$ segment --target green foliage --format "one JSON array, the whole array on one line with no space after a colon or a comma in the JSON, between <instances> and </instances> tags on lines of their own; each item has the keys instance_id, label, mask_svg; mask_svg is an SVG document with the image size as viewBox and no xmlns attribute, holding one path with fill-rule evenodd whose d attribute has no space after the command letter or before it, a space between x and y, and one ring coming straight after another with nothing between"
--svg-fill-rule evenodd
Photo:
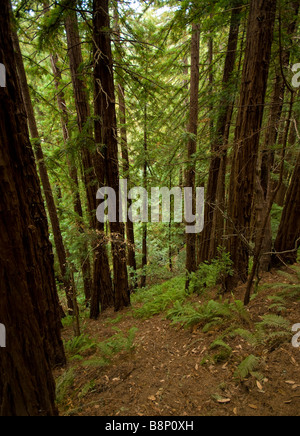
<instances>
[{"instance_id":1,"label":"green foliage","mask_svg":"<svg viewBox=\"0 0 300 436\"><path fill-rule=\"evenodd\" d=\"M183 305L177 302L172 309L169 310L167 317L172 320L172 324L179 324L188 328L197 325L202 326L202 331L207 332L218 326L222 325L227 321L233 320L243 322L249 322L249 316L246 309L240 301L236 301L233 303L229 303L228 299L223 302L220 298L220 301L211 300L207 303L203 305L198 305L194 306L190 303Z\"/></svg>"},{"instance_id":2,"label":"green foliage","mask_svg":"<svg viewBox=\"0 0 300 436\"><path fill-rule=\"evenodd\" d=\"M143 301L143 307L134 310L133 315L138 318L142 318L146 319L163 312L172 305L177 302L181 303L186 300L189 294L185 290L185 277L176 277L160 285L157 285L149 289L145 289L137 292L132 299L135 304Z\"/></svg>"},{"instance_id":3,"label":"green foliage","mask_svg":"<svg viewBox=\"0 0 300 436\"><path fill-rule=\"evenodd\" d=\"M251 354L241 362L234 374L235 377L241 381L248 377L248 375L252 373L256 370L257 370L260 364L260 359L252 354Z\"/></svg>"},{"instance_id":4,"label":"green foliage","mask_svg":"<svg viewBox=\"0 0 300 436\"><path fill-rule=\"evenodd\" d=\"M87 382L82 388L78 395L78 398L81 399L85 397L94 390L96 385L95 380L90 380L92 381Z\"/></svg>"},{"instance_id":5,"label":"green foliage","mask_svg":"<svg viewBox=\"0 0 300 436\"><path fill-rule=\"evenodd\" d=\"M232 266L233 264L230 258L230 254L225 252L225 250L219 247L218 252L218 257L211 262L212 263L205 262L200 265L196 273L192 273L190 276L190 289L192 292L196 292L200 294L206 289L215 287L218 283L222 283L224 279L227 275L232 275L233 271Z\"/></svg>"},{"instance_id":6,"label":"green foliage","mask_svg":"<svg viewBox=\"0 0 300 436\"><path fill-rule=\"evenodd\" d=\"M75 378L75 372L73 368L71 368L67 370L57 379L56 384L56 401L58 404L62 404L65 400L69 389L73 386Z\"/></svg>"},{"instance_id":7,"label":"green foliage","mask_svg":"<svg viewBox=\"0 0 300 436\"><path fill-rule=\"evenodd\" d=\"M88 351L95 351L97 344L98 343L91 339L86 335L83 334L78 337L76 337L72 339L65 343L65 350L67 354L71 359L78 358L80 359L82 355L86 353Z\"/></svg>"},{"instance_id":8,"label":"green foliage","mask_svg":"<svg viewBox=\"0 0 300 436\"><path fill-rule=\"evenodd\" d=\"M290 323L284 318L280 316L273 314L268 314L263 317L261 322L255 324L254 331L250 331L242 328L238 328L229 333L230 337L240 336L244 339L253 347L263 346L269 349L275 349L284 342L290 339Z\"/></svg>"},{"instance_id":9,"label":"green foliage","mask_svg":"<svg viewBox=\"0 0 300 436\"><path fill-rule=\"evenodd\" d=\"M222 340L220 339L216 339L210 346L210 350L218 349L218 353L217 353L213 356L213 360L215 363L219 363L228 360L232 354L232 348Z\"/></svg>"},{"instance_id":10,"label":"green foliage","mask_svg":"<svg viewBox=\"0 0 300 436\"><path fill-rule=\"evenodd\" d=\"M126 336L121 330L114 328L118 332L110 338L105 341L98 344L97 347L97 351L91 359L87 360L83 363L86 366L99 367L103 367L111 364L112 358L117 354L121 352L132 353L134 349L134 343L136 335L138 330L136 327L132 327L127 333Z\"/></svg>"}]
</instances>

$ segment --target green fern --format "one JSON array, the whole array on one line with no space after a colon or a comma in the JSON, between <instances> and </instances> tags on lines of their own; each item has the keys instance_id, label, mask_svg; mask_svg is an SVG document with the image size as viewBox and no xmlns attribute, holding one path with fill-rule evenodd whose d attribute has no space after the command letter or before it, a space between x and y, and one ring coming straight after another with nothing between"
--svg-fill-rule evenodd
<instances>
[{"instance_id":1,"label":"green fern","mask_svg":"<svg viewBox=\"0 0 300 436\"><path fill-rule=\"evenodd\" d=\"M227 361L231 356L233 351L231 347L222 340L221 339L217 339L210 345L210 349L214 350L214 349L218 348L219 352L213 356L213 361L216 363Z\"/></svg>"},{"instance_id":2,"label":"green fern","mask_svg":"<svg viewBox=\"0 0 300 436\"><path fill-rule=\"evenodd\" d=\"M260 363L260 359L252 354L245 359L244 359L238 367L234 374L235 378L239 379L241 381L248 377L249 375L259 367Z\"/></svg>"},{"instance_id":3,"label":"green fern","mask_svg":"<svg viewBox=\"0 0 300 436\"><path fill-rule=\"evenodd\" d=\"M86 335L83 334L78 337L76 337L72 339L65 343L65 350L67 354L71 357L77 356L82 354L89 350L93 351L97 348L97 343Z\"/></svg>"},{"instance_id":4,"label":"green fern","mask_svg":"<svg viewBox=\"0 0 300 436\"><path fill-rule=\"evenodd\" d=\"M283 271L278 271L278 274L282 276L286 281L286 282L274 284L275 283L264 285L264 288L280 289L282 291L278 293L278 297L289 299L296 299L298 302L300 299L300 266L291 266L290 268L294 273L290 273Z\"/></svg>"}]
</instances>

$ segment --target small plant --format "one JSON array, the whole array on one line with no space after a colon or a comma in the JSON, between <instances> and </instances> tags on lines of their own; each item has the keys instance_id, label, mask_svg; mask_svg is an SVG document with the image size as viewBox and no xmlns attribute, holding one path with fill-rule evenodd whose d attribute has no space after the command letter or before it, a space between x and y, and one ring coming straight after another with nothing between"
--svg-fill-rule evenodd
<instances>
[{"instance_id":1,"label":"small plant","mask_svg":"<svg viewBox=\"0 0 300 436\"><path fill-rule=\"evenodd\" d=\"M113 357L117 354L121 352L131 353L134 349L134 341L138 330L135 326L128 331L127 336L123 334L120 330L116 329L117 333L107 340L97 345L97 353L90 359L84 362L84 365L89 366L102 367L106 366L110 364Z\"/></svg>"},{"instance_id":2,"label":"small plant","mask_svg":"<svg viewBox=\"0 0 300 436\"><path fill-rule=\"evenodd\" d=\"M235 378L236 378L240 381L242 381L248 377L250 375L255 375L255 372L258 368L260 364L260 359L252 354L251 354L241 362L234 374Z\"/></svg>"},{"instance_id":3,"label":"small plant","mask_svg":"<svg viewBox=\"0 0 300 436\"><path fill-rule=\"evenodd\" d=\"M171 306L176 302L184 303L189 294L185 290L185 280L184 276L181 277L177 277L164 283L160 285L155 286L150 289L145 289L141 291L136 293L133 297L133 302L136 303L143 302L143 307L134 310L134 317L146 319L163 312Z\"/></svg>"},{"instance_id":4,"label":"small plant","mask_svg":"<svg viewBox=\"0 0 300 436\"><path fill-rule=\"evenodd\" d=\"M192 273L190 276L190 292L196 292L200 294L206 289L214 288L218 284L223 284L226 276L233 274L232 264L233 264L230 258L230 254L224 251L224 249L219 247L218 250L218 256L211 263L205 262L200 265L196 273Z\"/></svg>"},{"instance_id":5,"label":"small plant","mask_svg":"<svg viewBox=\"0 0 300 436\"><path fill-rule=\"evenodd\" d=\"M94 352L97 346L97 342L91 339L86 335L83 334L79 336L72 339L65 343L65 350L71 359L77 358L80 359L82 358L82 354L87 353L85 352L90 351Z\"/></svg>"},{"instance_id":6,"label":"small plant","mask_svg":"<svg viewBox=\"0 0 300 436\"><path fill-rule=\"evenodd\" d=\"M74 369L70 368L59 377L56 382L56 401L58 404L62 404L65 400L68 393L69 388L73 386L75 378L75 374Z\"/></svg>"},{"instance_id":7,"label":"small plant","mask_svg":"<svg viewBox=\"0 0 300 436\"><path fill-rule=\"evenodd\" d=\"M294 272L290 273L282 271L277 271L285 280L285 282L274 284L268 284L264 285L264 288L280 289L280 291L276 296L281 298L299 301L300 299L300 266L291 266L290 269Z\"/></svg>"},{"instance_id":8,"label":"small plant","mask_svg":"<svg viewBox=\"0 0 300 436\"><path fill-rule=\"evenodd\" d=\"M96 385L95 380L91 380L85 384L81 390L78 395L78 398L81 399L85 397L94 390Z\"/></svg>"},{"instance_id":9,"label":"small plant","mask_svg":"<svg viewBox=\"0 0 300 436\"><path fill-rule=\"evenodd\" d=\"M233 351L231 347L222 340L221 339L217 339L210 345L210 349L215 350L213 349L218 349L218 353L216 353L213 357L213 362L218 363L226 361L231 357Z\"/></svg>"},{"instance_id":10,"label":"small plant","mask_svg":"<svg viewBox=\"0 0 300 436\"><path fill-rule=\"evenodd\" d=\"M167 318L172 320L172 324L180 324L180 325L188 328L197 325L202 326L202 330L204 333L209 331L218 326L224 326L224 322L232 320L236 323L241 322L250 322L249 314L241 301L236 301L230 304L228 300L222 301L220 297L220 301L211 300L207 303L203 305L198 305L194 306L190 303L183 305L181 303L177 302L172 309L170 309L167 315Z\"/></svg>"}]
</instances>

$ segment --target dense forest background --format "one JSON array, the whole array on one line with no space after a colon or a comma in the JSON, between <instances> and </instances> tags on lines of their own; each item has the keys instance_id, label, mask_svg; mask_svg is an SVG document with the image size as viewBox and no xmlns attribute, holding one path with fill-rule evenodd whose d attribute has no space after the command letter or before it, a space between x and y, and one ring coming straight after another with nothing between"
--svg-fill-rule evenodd
<instances>
[{"instance_id":1,"label":"dense forest background","mask_svg":"<svg viewBox=\"0 0 300 436\"><path fill-rule=\"evenodd\" d=\"M89 350L93 346L83 333L88 319L100 322L106 311L122 312L147 292L148 297L163 294L161 287L166 281L175 295L161 303L164 310L174 301L173 317L190 327L202 323L201 310L192 303L185 311L181 305L185 298L216 288L218 298L227 298L243 286L234 317L244 316L266 273L276 268L297 268L300 242L300 159L299 136L300 90L299 1L281 0L219 0L88 1L66 0L57 1L5 0L1 17L0 62L6 67L7 85L1 88L0 215L1 234L0 320L7 328L7 349L1 349L0 374L0 414L56 415L55 388L51 368L64 367L70 346L64 346L61 337L61 323L72 327L77 345L82 341ZM127 179L128 188L142 187L150 193L152 188L205 187L204 228L202 233L186 234L186 222L178 223L173 209L170 222L123 222L100 223L96 217L98 188L109 186L119 195L120 179ZM229 351L223 339L215 346Z\"/></svg>"}]
</instances>

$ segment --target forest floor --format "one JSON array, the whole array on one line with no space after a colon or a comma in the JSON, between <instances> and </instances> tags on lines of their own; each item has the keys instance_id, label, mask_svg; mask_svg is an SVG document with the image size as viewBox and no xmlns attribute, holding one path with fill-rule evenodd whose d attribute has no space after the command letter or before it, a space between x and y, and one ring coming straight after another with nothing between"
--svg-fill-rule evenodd
<instances>
[{"instance_id":1,"label":"forest floor","mask_svg":"<svg viewBox=\"0 0 300 436\"><path fill-rule=\"evenodd\" d=\"M260 286L259 292L247 308L249 320L240 320L236 327L255 332L255 326L269 315L280 316L279 323L285 318L289 326L285 331L278 334L275 341L247 340L239 336L226 336L226 331L230 331L230 324L237 321L228 319L214 325L204 333L201 322L188 329L177 324L172 325L171 320L166 318L167 308L158 314L138 317L139 311L146 304L142 297L134 299L132 307L117 314L112 311L105 312L96 323L85 317L82 322L83 336L77 341L72 339L73 334L71 325L64 328L63 335L69 360L67 368L56 371L59 410L61 415L95 416L300 416L300 348L292 347L292 325L300 323L299 302L290 299L283 301L278 295L279 289L272 290L272 284L291 282L276 271L264 274L260 285L267 284L271 287ZM210 300L220 301L217 290L213 289L201 296L192 295L183 303L204 304ZM211 344L221 336L227 344L228 350L221 345L221 351L230 351L218 359L212 357L214 348ZM255 361L246 372L237 374L237 368L250 355ZM245 288L241 285L234 294L229 301L243 300ZM146 295L151 295L151 288ZM276 296L270 300L269 295ZM99 342L101 351L99 356Z\"/></svg>"}]
</instances>

